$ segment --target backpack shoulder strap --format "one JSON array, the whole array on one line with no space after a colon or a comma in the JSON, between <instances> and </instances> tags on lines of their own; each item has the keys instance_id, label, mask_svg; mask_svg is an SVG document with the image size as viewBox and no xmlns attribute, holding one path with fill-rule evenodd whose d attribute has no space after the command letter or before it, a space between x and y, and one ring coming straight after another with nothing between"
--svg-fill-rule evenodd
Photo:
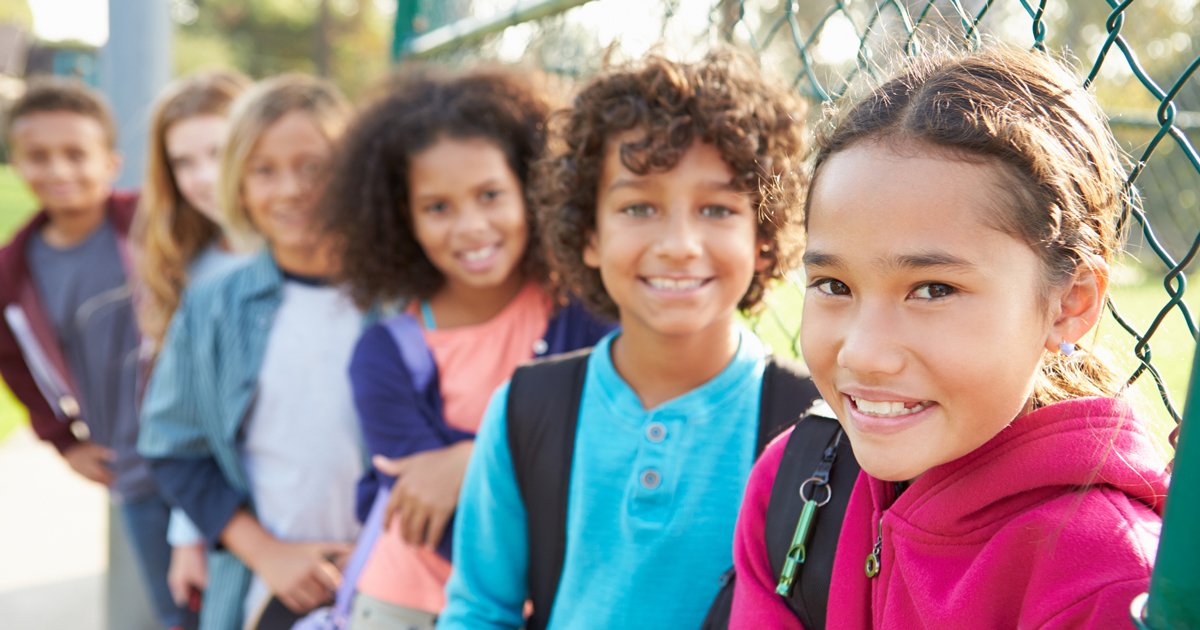
<instances>
[{"instance_id":1,"label":"backpack shoulder strap","mask_svg":"<svg viewBox=\"0 0 1200 630\"><path fill-rule=\"evenodd\" d=\"M797 578L798 584L787 602L806 629L825 629L827 606L837 544L849 500L860 470L848 440L843 436L837 446L837 458L829 479L831 500L817 511L806 560ZM810 412L797 424L786 445L773 486L765 518L765 543L773 575L780 576L805 501L799 495L800 485L812 475L822 460L824 451L831 443L840 426L837 420ZM828 409L821 401L813 409Z\"/></svg>"},{"instance_id":2,"label":"backpack shoulder strap","mask_svg":"<svg viewBox=\"0 0 1200 630\"><path fill-rule=\"evenodd\" d=\"M389 333L399 350L402 359L412 379L415 391L419 393L425 391L435 372L435 363L431 351L426 343L419 323L410 314L402 312L382 320L382 324Z\"/></svg>"},{"instance_id":3,"label":"backpack shoulder strap","mask_svg":"<svg viewBox=\"0 0 1200 630\"><path fill-rule=\"evenodd\" d=\"M796 361L768 355L764 370L760 406L756 458L761 455L770 441L795 423L820 395L804 365Z\"/></svg>"},{"instance_id":4,"label":"backpack shoulder strap","mask_svg":"<svg viewBox=\"0 0 1200 630\"><path fill-rule=\"evenodd\" d=\"M526 509L529 551L528 592L534 611L524 627L529 630L542 630L546 627L561 577L567 542L567 514L570 480L579 410L590 348L527 364L517 369L511 380L506 409L508 443L517 483Z\"/></svg>"}]
</instances>

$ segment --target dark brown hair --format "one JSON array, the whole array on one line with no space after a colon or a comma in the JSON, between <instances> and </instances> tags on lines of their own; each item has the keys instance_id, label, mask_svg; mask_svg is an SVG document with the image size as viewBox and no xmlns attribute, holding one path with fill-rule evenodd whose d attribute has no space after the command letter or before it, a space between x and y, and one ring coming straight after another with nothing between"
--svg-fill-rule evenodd
<instances>
[{"instance_id":1,"label":"dark brown hair","mask_svg":"<svg viewBox=\"0 0 1200 630\"><path fill-rule=\"evenodd\" d=\"M16 121L23 117L42 112L71 112L94 119L104 131L109 149L115 148L117 140L117 127L112 113L107 101L103 95L78 80L59 77L39 77L29 80L24 94L13 102L9 108L3 124L3 134L6 141L11 142L11 131Z\"/></svg>"},{"instance_id":2,"label":"dark brown hair","mask_svg":"<svg viewBox=\"0 0 1200 630\"><path fill-rule=\"evenodd\" d=\"M527 194L532 163L541 155L545 145L545 122L551 107L547 94L537 84L537 76L508 69L489 67L458 76L444 76L430 70L419 70L392 80L388 93L360 115L347 135L324 204L328 228L340 240L341 276L357 304L364 308L381 301L429 299L443 286L445 279L414 238L409 201L409 165L413 157L444 138L489 140L504 153L508 165L522 187L530 236L520 266L527 278L549 283L534 213Z\"/></svg>"},{"instance_id":3,"label":"dark brown hair","mask_svg":"<svg viewBox=\"0 0 1200 630\"><path fill-rule=\"evenodd\" d=\"M1031 246L1041 260L1044 276L1042 296L1070 282L1079 268L1099 259L1108 264L1121 246L1115 226L1129 199L1125 191L1121 154L1097 103L1064 65L1045 54L996 46L957 55L942 54L911 60L897 76L874 90L870 94L829 117L818 131L812 181L820 177L822 167L832 155L864 140L923 142L957 159L997 163L1004 186L998 192L1008 208L995 216L996 228ZM1069 357L1048 353L1034 388L1034 406L1087 396L1117 396L1124 382L1095 352L1077 352Z\"/></svg>"},{"instance_id":4,"label":"dark brown hair","mask_svg":"<svg viewBox=\"0 0 1200 630\"><path fill-rule=\"evenodd\" d=\"M787 89L766 81L753 61L728 49L718 49L697 63L678 63L653 54L630 67L595 76L579 93L572 107L555 120L562 145L541 163L535 198L556 273L560 274L565 289L582 297L589 308L608 317L619 318L618 309L605 290L598 270L584 265L582 251L596 228L596 203L606 155L615 137L632 129L646 132L643 138L617 147L623 166L638 174L670 171L696 140L713 145L734 173L735 183L753 194L758 211L758 235L769 242L769 268L756 274L737 307L749 311L760 305L770 281L797 267L802 243L801 206L804 184L801 162L806 148L805 104Z\"/></svg>"}]
</instances>

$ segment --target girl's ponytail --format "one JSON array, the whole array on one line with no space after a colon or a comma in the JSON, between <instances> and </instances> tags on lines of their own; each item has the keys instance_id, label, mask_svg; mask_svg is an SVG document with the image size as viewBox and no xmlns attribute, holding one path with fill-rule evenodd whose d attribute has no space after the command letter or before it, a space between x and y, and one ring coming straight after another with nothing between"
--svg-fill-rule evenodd
<instances>
[{"instance_id":1,"label":"girl's ponytail","mask_svg":"<svg viewBox=\"0 0 1200 630\"><path fill-rule=\"evenodd\" d=\"M1105 350L1101 347L1091 351L1080 348L1069 356L1059 353L1048 353L1043 360L1040 372L1034 386L1033 400L1035 408L1066 400L1087 397L1114 397L1120 394L1126 382L1113 368Z\"/></svg>"}]
</instances>

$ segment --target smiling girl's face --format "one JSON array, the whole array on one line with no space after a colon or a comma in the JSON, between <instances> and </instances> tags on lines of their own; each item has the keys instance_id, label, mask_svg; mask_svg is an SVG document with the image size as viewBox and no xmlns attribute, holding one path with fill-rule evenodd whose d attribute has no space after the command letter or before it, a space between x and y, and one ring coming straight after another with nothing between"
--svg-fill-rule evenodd
<instances>
[{"instance_id":1,"label":"smiling girl's face","mask_svg":"<svg viewBox=\"0 0 1200 630\"><path fill-rule=\"evenodd\" d=\"M317 214L316 204L326 181L326 173L332 157L333 145L311 116L304 111L293 111L284 115L264 132L248 158L242 184L243 201L255 227L270 243L277 258L304 257L314 247L322 235Z\"/></svg>"},{"instance_id":2,"label":"smiling girl's face","mask_svg":"<svg viewBox=\"0 0 1200 630\"><path fill-rule=\"evenodd\" d=\"M444 274L448 285L458 288L484 289L519 283L521 279L519 265L527 244L529 233L521 184L509 166L503 151L491 141L479 138L464 139L445 138L411 158L409 168L409 201L415 238L433 265Z\"/></svg>"},{"instance_id":3,"label":"smiling girl's face","mask_svg":"<svg viewBox=\"0 0 1200 630\"><path fill-rule=\"evenodd\" d=\"M805 267L808 286L804 302L801 336L802 353L825 400L832 406L849 437L863 469L876 478L895 481L913 479L933 467L960 458L987 442L1025 410L1044 353L1059 343L1042 291L1045 282L1039 257L1030 246L996 229L998 213L1010 211L999 167L991 163L962 161L917 143L864 140L835 154L823 165L810 196Z\"/></svg>"},{"instance_id":4,"label":"smiling girl's face","mask_svg":"<svg viewBox=\"0 0 1200 630\"><path fill-rule=\"evenodd\" d=\"M217 177L220 166L220 150L228 124L225 116L213 114L201 114L180 120L166 129L164 143L172 174L181 195L194 208L210 220L219 225L222 221L217 201Z\"/></svg>"}]
</instances>

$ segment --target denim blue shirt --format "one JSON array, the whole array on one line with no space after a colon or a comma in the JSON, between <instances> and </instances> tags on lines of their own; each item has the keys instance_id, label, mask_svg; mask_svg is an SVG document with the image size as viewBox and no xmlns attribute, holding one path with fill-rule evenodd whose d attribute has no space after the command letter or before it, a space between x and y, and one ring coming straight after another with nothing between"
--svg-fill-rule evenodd
<instances>
[{"instance_id":1,"label":"denim blue shirt","mask_svg":"<svg viewBox=\"0 0 1200 630\"><path fill-rule=\"evenodd\" d=\"M138 449L150 461L161 490L172 503L181 506L212 544L237 509L245 505L253 508L248 480L238 448L240 430L252 403L270 331L282 299L283 276L268 250L264 251L245 264L224 275L195 283L185 291L157 360L143 400ZM234 555L216 546L209 552L209 582L201 615L201 630L234 630L243 626L242 604L250 582L250 571Z\"/></svg>"},{"instance_id":2,"label":"denim blue shirt","mask_svg":"<svg viewBox=\"0 0 1200 630\"><path fill-rule=\"evenodd\" d=\"M598 343L588 362L569 488L566 557L557 596L549 618L549 630L699 628L719 587L719 578L732 563L732 536L745 485L754 460L765 355L762 341L743 328L738 352L728 366L708 383L648 411L614 369L609 353L613 332ZM448 604L438 619L438 629L521 628L528 565L527 516L518 488L507 443L506 384L497 390L487 410L463 484L454 532L455 564L447 589Z\"/></svg>"}]
</instances>

